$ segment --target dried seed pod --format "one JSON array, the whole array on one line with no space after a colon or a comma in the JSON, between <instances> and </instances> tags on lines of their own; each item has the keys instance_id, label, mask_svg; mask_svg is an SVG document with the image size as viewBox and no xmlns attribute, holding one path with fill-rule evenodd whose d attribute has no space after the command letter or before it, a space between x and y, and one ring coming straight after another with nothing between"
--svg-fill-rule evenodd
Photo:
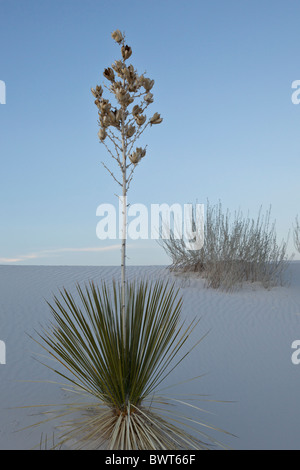
<instances>
[{"instance_id":1,"label":"dried seed pod","mask_svg":"<svg viewBox=\"0 0 300 470\"><path fill-rule=\"evenodd\" d=\"M101 97L103 93L103 90L101 86L97 85L96 88L96 92L98 97Z\"/></svg>"},{"instance_id":2,"label":"dried seed pod","mask_svg":"<svg viewBox=\"0 0 300 470\"><path fill-rule=\"evenodd\" d=\"M129 155L129 158L132 164L133 163L135 166L140 160L137 155L136 152L133 152L133 153Z\"/></svg>"},{"instance_id":3,"label":"dried seed pod","mask_svg":"<svg viewBox=\"0 0 300 470\"><path fill-rule=\"evenodd\" d=\"M134 99L132 96L131 98L129 94L126 94L129 96L126 96L126 100L124 102L124 106L126 107L130 105L134 100Z\"/></svg>"},{"instance_id":4,"label":"dried seed pod","mask_svg":"<svg viewBox=\"0 0 300 470\"><path fill-rule=\"evenodd\" d=\"M110 89L114 94L119 91L123 89L123 86L121 82L120 81L116 81L111 84Z\"/></svg>"},{"instance_id":5,"label":"dried seed pod","mask_svg":"<svg viewBox=\"0 0 300 470\"><path fill-rule=\"evenodd\" d=\"M153 124L157 124L161 123L163 119L161 118L159 113L156 112L152 117L150 120L150 124L153 125Z\"/></svg>"},{"instance_id":6,"label":"dried seed pod","mask_svg":"<svg viewBox=\"0 0 300 470\"><path fill-rule=\"evenodd\" d=\"M135 82L128 85L128 91L131 92L136 92L138 88Z\"/></svg>"},{"instance_id":7,"label":"dried seed pod","mask_svg":"<svg viewBox=\"0 0 300 470\"><path fill-rule=\"evenodd\" d=\"M136 105L132 108L132 114L134 117L141 113L142 112L142 108L140 106Z\"/></svg>"},{"instance_id":8,"label":"dried seed pod","mask_svg":"<svg viewBox=\"0 0 300 470\"><path fill-rule=\"evenodd\" d=\"M106 68L103 73L104 77L111 81L114 81L115 77L114 72L111 68Z\"/></svg>"},{"instance_id":9,"label":"dried seed pod","mask_svg":"<svg viewBox=\"0 0 300 470\"><path fill-rule=\"evenodd\" d=\"M149 78L144 78L142 84L142 85L148 93L151 90L154 84L154 80L150 80Z\"/></svg>"},{"instance_id":10,"label":"dried seed pod","mask_svg":"<svg viewBox=\"0 0 300 470\"><path fill-rule=\"evenodd\" d=\"M123 70L125 66L121 60L116 60L112 66L112 67L119 76L123 77Z\"/></svg>"},{"instance_id":11,"label":"dried seed pod","mask_svg":"<svg viewBox=\"0 0 300 470\"><path fill-rule=\"evenodd\" d=\"M115 93L116 98L118 101L122 106L122 107L126 107L134 101L134 97L133 99L128 92L123 88L119 88Z\"/></svg>"},{"instance_id":12,"label":"dried seed pod","mask_svg":"<svg viewBox=\"0 0 300 470\"><path fill-rule=\"evenodd\" d=\"M106 129L101 128L98 133L98 136L101 141L104 141L105 137L106 139L107 134L105 130Z\"/></svg>"},{"instance_id":13,"label":"dried seed pod","mask_svg":"<svg viewBox=\"0 0 300 470\"><path fill-rule=\"evenodd\" d=\"M123 36L119 29L115 30L112 34L111 32L111 36L119 45L123 40Z\"/></svg>"},{"instance_id":14,"label":"dried seed pod","mask_svg":"<svg viewBox=\"0 0 300 470\"><path fill-rule=\"evenodd\" d=\"M100 100L102 95L103 91L102 87L97 85L96 88L97 89L91 88L91 93L92 91L93 96L99 100Z\"/></svg>"},{"instance_id":15,"label":"dried seed pod","mask_svg":"<svg viewBox=\"0 0 300 470\"><path fill-rule=\"evenodd\" d=\"M109 112L109 111L111 107L111 103L110 105L109 100L105 99L102 99L100 103L100 111L105 114L105 113Z\"/></svg>"},{"instance_id":16,"label":"dried seed pod","mask_svg":"<svg viewBox=\"0 0 300 470\"><path fill-rule=\"evenodd\" d=\"M136 73L132 65L127 66L129 67L124 67L123 72L126 79L127 79L129 83L133 83L136 79Z\"/></svg>"},{"instance_id":17,"label":"dried seed pod","mask_svg":"<svg viewBox=\"0 0 300 470\"><path fill-rule=\"evenodd\" d=\"M143 82L145 78L144 75L141 75L137 77L138 86L140 87L143 86Z\"/></svg>"},{"instance_id":18,"label":"dried seed pod","mask_svg":"<svg viewBox=\"0 0 300 470\"><path fill-rule=\"evenodd\" d=\"M146 120L146 116L144 115L137 115L136 117L135 115L135 120L138 126L142 126L145 122Z\"/></svg>"},{"instance_id":19,"label":"dried seed pod","mask_svg":"<svg viewBox=\"0 0 300 470\"><path fill-rule=\"evenodd\" d=\"M102 116L102 118L101 123L104 128L106 128L110 126L111 125L112 125L111 119L109 115L106 115Z\"/></svg>"},{"instance_id":20,"label":"dried seed pod","mask_svg":"<svg viewBox=\"0 0 300 470\"><path fill-rule=\"evenodd\" d=\"M132 50L130 46L126 45L124 46L122 46L121 50L122 56L124 60L128 59L131 55L132 54Z\"/></svg>"},{"instance_id":21,"label":"dried seed pod","mask_svg":"<svg viewBox=\"0 0 300 470\"><path fill-rule=\"evenodd\" d=\"M133 136L135 132L136 128L134 127L136 126L130 125L127 130L126 135L129 138Z\"/></svg>"},{"instance_id":22,"label":"dried seed pod","mask_svg":"<svg viewBox=\"0 0 300 470\"><path fill-rule=\"evenodd\" d=\"M140 157L141 158L143 158L146 154L146 149L138 148L136 150Z\"/></svg>"},{"instance_id":23,"label":"dried seed pod","mask_svg":"<svg viewBox=\"0 0 300 470\"><path fill-rule=\"evenodd\" d=\"M145 95L144 99L148 104L153 103L154 99L153 101L153 94L149 92L148 92L146 96Z\"/></svg>"},{"instance_id":24,"label":"dried seed pod","mask_svg":"<svg viewBox=\"0 0 300 470\"><path fill-rule=\"evenodd\" d=\"M117 112L115 111L110 111L108 115L110 120L110 125L115 126L113 127L118 127L119 125L119 121L118 121L116 116Z\"/></svg>"},{"instance_id":25,"label":"dried seed pod","mask_svg":"<svg viewBox=\"0 0 300 470\"><path fill-rule=\"evenodd\" d=\"M101 103L99 99L98 98L94 101L95 105L99 108L97 109L100 109L100 105Z\"/></svg>"},{"instance_id":26,"label":"dried seed pod","mask_svg":"<svg viewBox=\"0 0 300 470\"><path fill-rule=\"evenodd\" d=\"M143 158L146 154L146 149L143 149L138 147L130 156L129 154L129 158L132 163L136 165L137 164L138 164L142 157Z\"/></svg>"}]
</instances>

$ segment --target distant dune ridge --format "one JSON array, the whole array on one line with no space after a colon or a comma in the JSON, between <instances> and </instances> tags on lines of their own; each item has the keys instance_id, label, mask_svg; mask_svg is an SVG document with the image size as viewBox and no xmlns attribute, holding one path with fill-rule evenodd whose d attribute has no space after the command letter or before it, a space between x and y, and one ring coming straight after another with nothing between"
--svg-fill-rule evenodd
<instances>
[{"instance_id":1,"label":"distant dune ridge","mask_svg":"<svg viewBox=\"0 0 300 470\"><path fill-rule=\"evenodd\" d=\"M168 377L166 385L177 384L186 379L205 374L202 378L189 382L188 393L203 393L213 400L233 401L235 403L217 403L213 401L204 403L203 408L214 413L203 419L236 435L237 439L224 436L221 441L236 449L300 449L298 428L300 420L299 393L300 387L300 366L292 362L292 343L300 338L300 261L293 261L289 265L286 275L291 279L287 285L267 290L257 284L246 284L238 292L227 293L212 289L204 288L204 282L197 276L178 276L161 266L127 267L128 280L144 277L155 280L168 277L178 285L183 298L182 317L191 320L196 316L202 317L190 341L193 342L209 330L208 335L183 363ZM45 300L51 301L60 288L65 287L75 292L75 284L90 281L99 282L120 279L120 267L24 266L0 266L0 340L5 347L6 363L0 362L0 449L28 449L39 444L42 431L51 439L56 423L49 422L43 426L22 431L16 431L38 420L38 416L30 416L38 410L16 407L39 404L62 403L68 400L69 395L56 384L43 381L57 381L57 377L36 359L43 360L37 356L44 353L27 335L32 335L50 320L50 311ZM179 385L174 388L174 393L186 393L186 385Z\"/></svg>"}]
</instances>

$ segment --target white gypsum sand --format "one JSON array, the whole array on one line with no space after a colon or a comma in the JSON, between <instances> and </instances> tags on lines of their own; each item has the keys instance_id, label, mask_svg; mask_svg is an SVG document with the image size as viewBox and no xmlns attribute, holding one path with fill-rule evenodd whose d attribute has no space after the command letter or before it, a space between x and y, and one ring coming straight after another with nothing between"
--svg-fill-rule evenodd
<instances>
[{"instance_id":1,"label":"white gypsum sand","mask_svg":"<svg viewBox=\"0 0 300 470\"><path fill-rule=\"evenodd\" d=\"M199 416L209 423L239 436L235 438L218 433L214 434L217 439L235 449L300 449L298 427L300 420L299 393L300 389L300 365L293 364L291 358L294 351L291 346L294 341L300 339L300 261L290 262L287 274L290 278L290 285L267 290L256 284L247 284L237 292L229 293L204 288L203 280L189 275L185 280L162 267L149 266L127 267L128 280L143 277L154 279L168 277L177 283L183 298L182 319L192 320L195 316L202 318L188 344L187 349L201 336L210 330L209 334L169 376L165 385L176 384L205 373L202 378L169 389L168 394L183 393L207 394L209 399L231 401L235 403L201 402L201 406L212 413ZM6 364L0 364L0 449L29 449L39 444L41 433L51 442L55 423L50 421L41 426L17 431L41 419L35 415L40 409L17 408L28 405L59 404L70 401L72 394L63 390L56 384L42 381L59 381L59 377L34 359L42 350L27 334L35 336L34 329L40 330L51 318L50 310L45 301L51 302L58 289L65 287L75 291L76 282L120 279L120 267L0 266L0 339L6 345Z\"/></svg>"}]
</instances>

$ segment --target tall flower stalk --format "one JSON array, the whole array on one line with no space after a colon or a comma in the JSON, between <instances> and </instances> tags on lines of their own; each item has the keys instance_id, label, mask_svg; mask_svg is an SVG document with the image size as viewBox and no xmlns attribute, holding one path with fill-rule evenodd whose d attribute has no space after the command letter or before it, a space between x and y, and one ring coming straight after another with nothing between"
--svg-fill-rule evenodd
<instances>
[{"instance_id":1,"label":"tall flower stalk","mask_svg":"<svg viewBox=\"0 0 300 470\"><path fill-rule=\"evenodd\" d=\"M162 120L161 116L156 112L152 117L147 119L145 112L150 104L154 101L151 91L155 82L143 74L139 75L133 66L126 63L132 54L132 48L126 44L125 34L116 29L111 36L121 48L121 59L114 62L111 67L105 68L103 74L107 82L104 86L114 98L115 105L103 97L103 87L99 85L91 89L98 110L99 140L106 148L110 155L115 161L121 172L121 178L116 177L112 170L102 162L104 166L113 178L122 188L121 202L122 206L122 230L121 265L122 313L123 333L125 338L126 321L125 317L126 273L126 248L127 226L127 193L136 167L146 154L146 148L136 147L137 140L149 125L161 124Z\"/></svg>"}]
</instances>

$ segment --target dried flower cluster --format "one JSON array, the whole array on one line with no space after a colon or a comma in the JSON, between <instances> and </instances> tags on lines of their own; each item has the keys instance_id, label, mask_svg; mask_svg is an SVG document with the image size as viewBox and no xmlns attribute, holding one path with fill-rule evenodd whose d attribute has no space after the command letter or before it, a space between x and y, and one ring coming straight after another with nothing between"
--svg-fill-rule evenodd
<instances>
[{"instance_id":1,"label":"dried flower cluster","mask_svg":"<svg viewBox=\"0 0 300 470\"><path fill-rule=\"evenodd\" d=\"M115 30L111 36L121 47L121 59L116 61L109 67L104 69L103 75L109 84L103 85L114 95L117 105L113 106L109 100L103 97L103 87L98 85L90 90L95 98L95 103L98 109L98 123L100 128L98 134L100 142L104 144L111 155L118 163L123 174L130 165L134 165L128 179L126 177L126 190L132 178L133 169L146 154L146 148L137 147L134 151L134 146L136 141L148 125L160 124L162 121L160 114L156 112L149 120L145 113L147 108L154 100L151 91L155 82L146 76L138 74L133 65L127 65L126 62L132 54L132 48L125 43L125 35L119 30ZM108 146L109 141L112 142L114 153ZM110 171L110 173L121 186L123 184L116 179Z\"/></svg>"}]
</instances>

